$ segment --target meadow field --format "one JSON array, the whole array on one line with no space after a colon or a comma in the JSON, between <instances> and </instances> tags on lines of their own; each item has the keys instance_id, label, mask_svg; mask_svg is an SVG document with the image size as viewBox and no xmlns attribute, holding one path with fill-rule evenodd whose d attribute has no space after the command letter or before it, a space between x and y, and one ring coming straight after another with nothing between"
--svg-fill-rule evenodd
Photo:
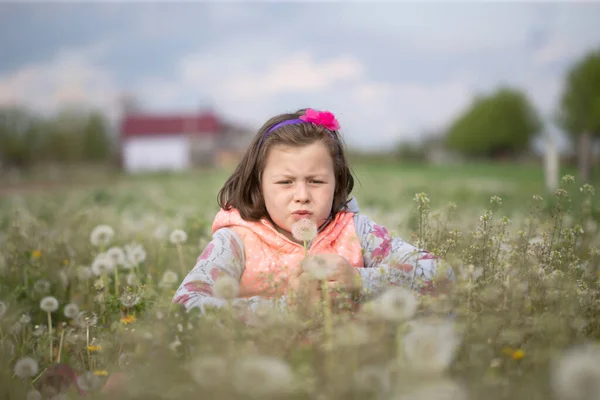
<instances>
[{"instance_id":1,"label":"meadow field","mask_svg":"<svg viewBox=\"0 0 600 400\"><path fill-rule=\"evenodd\" d=\"M448 294L422 295L394 289L353 312L341 311L329 316L326 300L303 315L266 304L250 314L235 303L199 316L170 303L174 292L210 239L217 193L230 170L132 176L101 174L86 178L74 173L69 179L48 184L32 178L0 187L0 399L79 398L84 390L89 398L158 399L418 399L441 400L478 399L545 399L600 399L600 233L597 226L600 207L593 185L578 184L573 170L563 169L559 190L547 192L542 169L537 166L478 164L440 166L355 164L355 195L362 212L406 240L439 255L440 278L452 269L456 278Z\"/></svg>"}]
</instances>

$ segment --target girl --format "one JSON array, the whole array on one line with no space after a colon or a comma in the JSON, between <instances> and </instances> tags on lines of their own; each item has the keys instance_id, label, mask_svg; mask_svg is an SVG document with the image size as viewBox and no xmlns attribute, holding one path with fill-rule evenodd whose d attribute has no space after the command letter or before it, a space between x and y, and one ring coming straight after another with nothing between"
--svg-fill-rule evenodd
<instances>
[{"instance_id":1,"label":"girl","mask_svg":"<svg viewBox=\"0 0 600 400\"><path fill-rule=\"evenodd\" d=\"M329 283L346 292L354 292L356 301L360 303L382 292L388 284L402 285L422 292L431 288L436 266L435 257L425 251L420 251L400 238L391 236L387 230L360 213L355 199L349 199L354 183L339 132L339 123L331 112L308 109L276 116L267 121L255 136L237 168L219 192L218 201L221 208L212 225L213 237L175 294L173 302L185 305L186 309L224 305L226 300L213 296L214 283L219 277L227 275L239 283L239 294L234 302L235 306L248 306L252 311L262 299L284 307L290 300L290 290L300 290L306 281L301 264L306 255L325 254L332 270L328 277ZM317 227L316 237L307 244L297 239L292 234L292 226L301 219L307 219Z\"/></svg>"}]
</instances>

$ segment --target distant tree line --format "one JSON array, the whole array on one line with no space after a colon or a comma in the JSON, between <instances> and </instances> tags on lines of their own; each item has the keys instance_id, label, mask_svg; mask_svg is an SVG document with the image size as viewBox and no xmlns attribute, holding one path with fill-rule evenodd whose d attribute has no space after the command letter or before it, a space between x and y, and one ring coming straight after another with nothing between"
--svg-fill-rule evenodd
<instances>
[{"instance_id":1,"label":"distant tree line","mask_svg":"<svg viewBox=\"0 0 600 400\"><path fill-rule=\"evenodd\" d=\"M468 107L452 122L443 136L442 142L446 148L459 154L464 158L515 158L530 150L533 138L543 131L544 127L538 112L531 103L526 93L519 89L505 86L489 94L476 96ZM589 53L572 65L565 79L563 90L553 118L554 122L568 134L575 145L582 180L588 180L592 146L600 137L600 48ZM424 157L424 153L419 151L412 145L404 145L399 146L398 157L409 155L412 160L417 156Z\"/></svg>"},{"instance_id":2,"label":"distant tree line","mask_svg":"<svg viewBox=\"0 0 600 400\"><path fill-rule=\"evenodd\" d=\"M0 109L0 168L8 169L13 168L25 169L34 165L55 164L105 163L111 159L114 148L108 122L102 113L65 110L52 117L44 117L22 107L9 107Z\"/></svg>"}]
</instances>

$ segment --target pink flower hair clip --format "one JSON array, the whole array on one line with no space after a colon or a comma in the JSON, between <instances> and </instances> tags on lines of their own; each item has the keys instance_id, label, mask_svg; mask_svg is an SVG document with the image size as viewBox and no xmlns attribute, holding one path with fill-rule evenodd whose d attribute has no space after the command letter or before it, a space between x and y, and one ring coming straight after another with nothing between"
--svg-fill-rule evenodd
<instances>
[{"instance_id":1,"label":"pink flower hair clip","mask_svg":"<svg viewBox=\"0 0 600 400\"><path fill-rule=\"evenodd\" d=\"M298 118L303 121L312 123L316 125L321 126L331 131L339 130L340 126L339 123L335 117L334 114L328 111L319 111L312 109L307 109L304 115Z\"/></svg>"}]
</instances>

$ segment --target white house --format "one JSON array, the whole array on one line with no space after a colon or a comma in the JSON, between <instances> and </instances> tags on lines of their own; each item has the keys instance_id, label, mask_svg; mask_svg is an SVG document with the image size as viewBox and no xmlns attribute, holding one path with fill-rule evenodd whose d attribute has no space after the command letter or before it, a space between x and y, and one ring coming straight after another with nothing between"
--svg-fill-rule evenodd
<instances>
[{"instance_id":1,"label":"white house","mask_svg":"<svg viewBox=\"0 0 600 400\"><path fill-rule=\"evenodd\" d=\"M205 112L194 115L168 115L132 114L125 115L121 123L120 132L121 162L123 167L127 172L170 171L179 171L201 166L213 166L233 162L239 158L248 144L251 137L249 131L225 122L212 112Z\"/></svg>"}]
</instances>

